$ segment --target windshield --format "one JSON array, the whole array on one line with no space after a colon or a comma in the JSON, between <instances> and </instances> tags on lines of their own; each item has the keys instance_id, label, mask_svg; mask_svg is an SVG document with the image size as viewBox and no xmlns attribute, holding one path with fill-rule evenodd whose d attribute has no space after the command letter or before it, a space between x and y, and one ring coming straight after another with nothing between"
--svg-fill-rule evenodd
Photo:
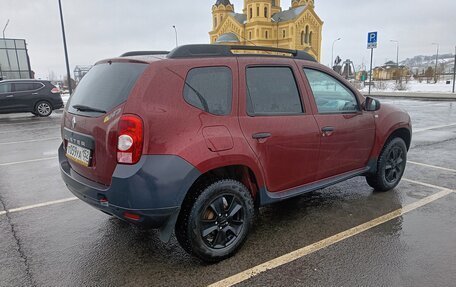
<instances>
[{"instance_id":1,"label":"windshield","mask_svg":"<svg viewBox=\"0 0 456 287\"><path fill-rule=\"evenodd\" d=\"M108 112L117 106L126 101L134 85L141 74L143 73L147 66L146 64L118 63L105 63L94 66L84 78L82 79L73 95L72 95L68 104L68 112L75 114L82 114L92 116L97 116L102 112L95 111L104 111ZM87 107L84 109L77 109L78 106Z\"/></svg>"}]
</instances>

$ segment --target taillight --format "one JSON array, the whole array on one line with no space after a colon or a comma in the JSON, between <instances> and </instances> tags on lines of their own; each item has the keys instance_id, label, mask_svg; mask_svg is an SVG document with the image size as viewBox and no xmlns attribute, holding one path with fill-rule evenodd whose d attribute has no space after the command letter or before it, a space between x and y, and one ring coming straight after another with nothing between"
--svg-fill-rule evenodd
<instances>
[{"instance_id":1,"label":"taillight","mask_svg":"<svg viewBox=\"0 0 456 287\"><path fill-rule=\"evenodd\" d=\"M140 159L142 154L143 142L143 122L141 118L135 115L123 115L120 119L118 127L117 152L117 159L118 163L125 164L136 164Z\"/></svg>"},{"instance_id":2,"label":"taillight","mask_svg":"<svg viewBox=\"0 0 456 287\"><path fill-rule=\"evenodd\" d=\"M59 94L60 92L59 88L55 87L51 90L51 93L55 94Z\"/></svg>"}]
</instances>

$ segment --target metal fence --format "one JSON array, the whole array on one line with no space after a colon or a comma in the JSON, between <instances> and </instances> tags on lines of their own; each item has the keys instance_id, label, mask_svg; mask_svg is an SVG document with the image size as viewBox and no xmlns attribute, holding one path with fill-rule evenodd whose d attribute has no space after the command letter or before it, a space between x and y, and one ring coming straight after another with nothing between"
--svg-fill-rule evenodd
<instances>
[{"instance_id":1,"label":"metal fence","mask_svg":"<svg viewBox=\"0 0 456 287\"><path fill-rule=\"evenodd\" d=\"M0 78L7 79L29 79L33 77L32 72L30 66L30 62L26 45L26 41L22 39L10 39L0 38Z\"/></svg>"}]
</instances>

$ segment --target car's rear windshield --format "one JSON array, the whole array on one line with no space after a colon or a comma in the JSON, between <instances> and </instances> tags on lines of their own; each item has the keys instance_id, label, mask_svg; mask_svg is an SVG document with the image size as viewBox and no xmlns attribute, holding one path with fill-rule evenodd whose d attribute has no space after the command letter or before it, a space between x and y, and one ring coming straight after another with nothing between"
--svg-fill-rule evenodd
<instances>
[{"instance_id":1,"label":"car's rear windshield","mask_svg":"<svg viewBox=\"0 0 456 287\"><path fill-rule=\"evenodd\" d=\"M89 109L108 112L117 106L126 101L133 87L140 76L147 67L147 64L129 63L117 63L109 62L94 66L84 77L79 84L70 99L68 105L68 111L71 113L89 116L99 116L100 112L94 112ZM86 107L81 110L81 106Z\"/></svg>"}]
</instances>

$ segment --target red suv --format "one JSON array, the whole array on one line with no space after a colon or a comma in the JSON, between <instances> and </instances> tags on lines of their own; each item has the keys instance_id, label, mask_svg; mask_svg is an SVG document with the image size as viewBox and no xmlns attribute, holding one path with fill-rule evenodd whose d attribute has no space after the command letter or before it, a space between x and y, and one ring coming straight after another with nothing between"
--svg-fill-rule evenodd
<instances>
[{"instance_id":1,"label":"red suv","mask_svg":"<svg viewBox=\"0 0 456 287\"><path fill-rule=\"evenodd\" d=\"M100 61L83 79L70 99L63 116L62 131L63 143L58 152L62 177L71 192L85 202L106 213L135 224L159 229L161 240L168 241L174 230L179 243L185 250L205 261L216 262L233 255L243 244L251 227L255 208L294 197L335 184L356 176L365 176L368 184L378 191L392 190L399 183L404 171L412 133L410 117L405 111L371 98L365 98L345 80L301 51L245 46L190 45L178 47L173 52L131 52L117 58ZM259 50L264 54L249 54L249 50Z\"/></svg>"}]
</instances>

